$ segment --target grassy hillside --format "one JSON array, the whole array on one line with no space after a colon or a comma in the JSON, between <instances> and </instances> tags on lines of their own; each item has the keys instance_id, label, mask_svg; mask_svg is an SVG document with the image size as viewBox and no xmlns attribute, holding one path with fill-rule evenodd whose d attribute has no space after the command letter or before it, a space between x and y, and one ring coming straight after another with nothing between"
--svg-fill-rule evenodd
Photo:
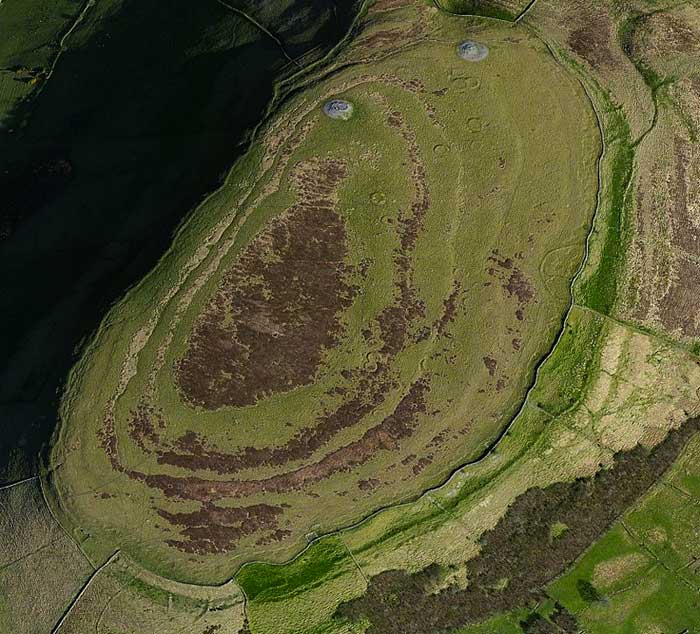
<instances>
[{"instance_id":1,"label":"grassy hillside","mask_svg":"<svg viewBox=\"0 0 700 634\"><path fill-rule=\"evenodd\" d=\"M3 358L0 394L3 441L0 445L0 473L7 482L31 472L37 452L50 435L56 420L57 394L82 342L96 327L109 305L149 270L168 246L174 230L195 204L220 183L220 177L243 150L250 131L258 124L275 93L275 82L316 59L345 36L357 8L351 1L332 11L325 2L279 0L258 9L259 3L173 2L167 7L128 0L81 4L7 0L0 7L3 34L0 67L42 67L35 84L25 71L3 70L0 79L0 101L6 109L0 134L0 189L4 195L0 211L0 264L4 280L1 307L0 354ZM74 21L80 9L86 9L81 21Z\"/></svg>"},{"instance_id":2,"label":"grassy hillside","mask_svg":"<svg viewBox=\"0 0 700 634\"><path fill-rule=\"evenodd\" d=\"M459 464L480 455L518 411L538 363L552 346L571 300L570 283L580 264L595 207L600 134L587 95L534 36L499 22L474 22L411 6L375 20L343 53L343 68L300 87L261 132L258 146L237 166L220 192L196 211L159 267L115 308L74 373L62 407L62 424L51 458L57 500L71 522L93 536L85 545L97 560L118 547L160 574L198 583L220 582L244 562L260 558L280 562L300 551L312 534L325 534L383 507L412 497L445 478ZM491 52L476 63L459 56L458 44L474 37ZM355 107L349 120L329 118L322 108L332 98L342 98ZM402 33L400 49L387 32Z\"/></svg>"},{"instance_id":3,"label":"grassy hillside","mask_svg":"<svg viewBox=\"0 0 700 634\"><path fill-rule=\"evenodd\" d=\"M241 114L225 80L246 74L225 60L268 63L279 96L252 140L216 191L183 222L170 250L153 242L161 260L110 311L79 357L61 404L62 423L43 476L0 491L0 602L0 627L28 634L182 632L201 634L518 634L692 632L700 626L697 532L700 494L700 319L696 310L700 260L697 184L700 180L700 9L694 3L594 0L476 1L374 0L363 3L349 38L327 58L308 46L347 22L336 3L216 3L170 16L158 47L136 46L147 69L161 68L162 78L135 69L144 120L120 111L133 95L96 71L76 93L90 96L71 123L40 109L53 80L0 85L0 105L34 94L21 106L28 136L38 111L71 149L71 128L96 130L107 112L116 128L133 118L138 137L99 140L116 158L109 164L98 148L85 155L86 199L125 201L127 181L147 195L124 207L129 212L181 196L154 182L195 183L193 165L210 166L207 150L228 134L199 137L210 121L225 132L225 113L202 122L210 100ZM20 383L5 382L10 426L41 439L54 420L37 416L56 409L53 377L65 376L72 354L56 367L50 361L76 341L53 336L57 310L35 338L7 342L25 361L11 366ZM69 192L78 175L56 160L30 173L36 188L12 225L16 242L43 212ZM174 135L185 123L195 131L190 163L156 162L143 174L130 171L149 129ZM125 4L90 8L90 34L71 41L77 55L108 49ZM47 60L64 23L56 18L54 31L42 27L37 52ZM110 173L125 191L86 186L98 174ZM327 106L338 98L353 105L350 116L327 117ZM35 314L15 308L15 324L33 328ZM27 441L14 455L19 474L33 448ZM165 51L180 56L174 69L195 68L195 74L169 72ZM117 107L84 90L92 81ZM197 102L186 84L213 91ZM4 50L30 51L14 36ZM237 78L235 90L262 88ZM25 146L11 143L20 167ZM76 56L72 74L91 64ZM133 15L155 16L141 5Z\"/></svg>"}]
</instances>

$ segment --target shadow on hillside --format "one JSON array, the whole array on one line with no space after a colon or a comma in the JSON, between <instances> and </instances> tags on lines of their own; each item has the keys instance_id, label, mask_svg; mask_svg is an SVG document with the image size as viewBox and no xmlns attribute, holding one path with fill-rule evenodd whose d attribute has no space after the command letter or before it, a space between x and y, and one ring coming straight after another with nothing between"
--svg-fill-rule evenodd
<instances>
[{"instance_id":1,"label":"shadow on hillside","mask_svg":"<svg viewBox=\"0 0 700 634\"><path fill-rule=\"evenodd\" d=\"M125 0L115 12L92 13L75 33L54 74L37 99L20 105L12 116L12 123L0 132L0 269L3 279L0 300L0 482L22 477L35 468L34 458L53 430L60 391L80 346L94 330L110 305L154 265L188 211L219 183L224 172L243 151L247 133L259 121L272 95L273 81L291 67L278 44L239 15L212 1L156 3ZM276 0L265 5L265 12L278 22L267 26L289 42L286 49L293 56L330 47L344 35L354 15L351 2L341 15L319 0Z\"/></svg>"}]
</instances>

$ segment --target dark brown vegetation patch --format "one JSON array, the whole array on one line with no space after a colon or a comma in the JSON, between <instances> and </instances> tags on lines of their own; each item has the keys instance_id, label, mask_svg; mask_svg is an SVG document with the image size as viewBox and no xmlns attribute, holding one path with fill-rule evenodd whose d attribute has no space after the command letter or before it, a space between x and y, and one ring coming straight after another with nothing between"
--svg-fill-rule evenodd
<instances>
[{"instance_id":1,"label":"dark brown vegetation patch","mask_svg":"<svg viewBox=\"0 0 700 634\"><path fill-rule=\"evenodd\" d=\"M568 43L572 50L589 63L593 68L610 67L616 65L616 60L611 51L610 46L612 27L611 19L604 10L582 17L574 13L573 20L582 21L582 25L570 33Z\"/></svg>"},{"instance_id":2,"label":"dark brown vegetation patch","mask_svg":"<svg viewBox=\"0 0 700 634\"><path fill-rule=\"evenodd\" d=\"M689 183L695 175L692 170L694 156L691 144L677 135L674 140L674 162L675 172L673 176L670 193L673 204L671 208L672 244L677 255L675 275L661 305L660 315L663 325L671 329L680 329L685 336L700 336L700 322L697 309L697 297L700 290L700 269L695 262L700 255L700 230L691 219L689 187Z\"/></svg>"},{"instance_id":3,"label":"dark brown vegetation patch","mask_svg":"<svg viewBox=\"0 0 700 634\"><path fill-rule=\"evenodd\" d=\"M557 603L555 607L555 611L551 614L549 618L559 629L559 631L565 634L578 634L581 630L575 617L562 606Z\"/></svg>"},{"instance_id":4,"label":"dark brown vegetation patch","mask_svg":"<svg viewBox=\"0 0 700 634\"><path fill-rule=\"evenodd\" d=\"M130 437L140 449L149 453L152 452L149 444L157 446L160 442L160 435L157 430L165 428L165 423L159 412L156 412L154 408L144 403L140 403L135 410L131 411L131 420L129 421L128 432Z\"/></svg>"},{"instance_id":5,"label":"dark brown vegetation patch","mask_svg":"<svg viewBox=\"0 0 700 634\"><path fill-rule=\"evenodd\" d=\"M458 308L460 295L462 291L462 288L459 282L455 282L453 289L447 298L443 301L443 314L437 321L434 326L434 328L439 335L444 335L449 325L455 318Z\"/></svg>"},{"instance_id":6,"label":"dark brown vegetation patch","mask_svg":"<svg viewBox=\"0 0 700 634\"><path fill-rule=\"evenodd\" d=\"M484 356L483 359L484 364L487 369L490 376L494 376L496 372L497 368L497 360L493 358L488 356Z\"/></svg>"},{"instance_id":7,"label":"dark brown vegetation patch","mask_svg":"<svg viewBox=\"0 0 700 634\"><path fill-rule=\"evenodd\" d=\"M396 9L402 7L410 5L410 0L378 0L372 4L372 8L375 12L382 11L387 11Z\"/></svg>"},{"instance_id":8,"label":"dark brown vegetation patch","mask_svg":"<svg viewBox=\"0 0 700 634\"><path fill-rule=\"evenodd\" d=\"M277 531L276 523L277 517L283 512L283 508L264 504L260 504L244 507L229 508L217 506L210 502L202 505L199 510L192 512L171 513L159 508L157 513L173 525L181 527L184 540L167 540L169 544L185 552L199 554L221 553L229 551L241 537L273 529L273 536Z\"/></svg>"},{"instance_id":9,"label":"dark brown vegetation patch","mask_svg":"<svg viewBox=\"0 0 700 634\"><path fill-rule=\"evenodd\" d=\"M232 474L242 470L264 466L281 466L290 461L311 457L315 451L319 450L340 431L354 426L383 402L389 391L397 386L395 382L383 376L388 369L385 364L381 364L373 371L362 370L358 372L356 387L338 407L322 415L317 421L315 427L303 427L287 442L278 446L245 447L234 453L223 452L206 446L203 440L194 432L189 431L177 440L173 448L158 450L158 463L169 464L195 471L206 469L225 474Z\"/></svg>"},{"instance_id":10,"label":"dark brown vegetation patch","mask_svg":"<svg viewBox=\"0 0 700 634\"><path fill-rule=\"evenodd\" d=\"M427 173L414 132L406 123L400 111L392 110L387 114L387 122L390 127L397 129L406 143L411 166L412 181L415 188L415 194L409 211L401 211L397 228L400 240L400 247L393 255L398 278L396 282L398 293L397 301L383 310L377 319L384 344L381 350L383 354L395 355L404 347L410 325L415 320L424 315L425 310L423 302L417 298L413 281L412 256L430 204L430 195L427 182Z\"/></svg>"},{"instance_id":11,"label":"dark brown vegetation patch","mask_svg":"<svg viewBox=\"0 0 700 634\"><path fill-rule=\"evenodd\" d=\"M400 28L380 30L368 36L357 41L356 46L364 50L369 50L395 47L399 43L403 43L413 40L421 34L423 27L419 21L406 28Z\"/></svg>"},{"instance_id":12,"label":"dark brown vegetation patch","mask_svg":"<svg viewBox=\"0 0 700 634\"><path fill-rule=\"evenodd\" d=\"M421 457L417 462L412 468L412 472L414 476L417 476L431 464L433 460L433 454L428 454L428 455Z\"/></svg>"},{"instance_id":13,"label":"dark brown vegetation patch","mask_svg":"<svg viewBox=\"0 0 700 634\"><path fill-rule=\"evenodd\" d=\"M358 480L358 488L363 491L371 491L381 485L381 481L375 478L370 478L366 480Z\"/></svg>"},{"instance_id":14,"label":"dark brown vegetation patch","mask_svg":"<svg viewBox=\"0 0 700 634\"><path fill-rule=\"evenodd\" d=\"M534 488L519 496L496 526L481 537L481 553L468 564L469 586L465 589L451 586L437 593L431 592L432 580L441 570L435 564L413 575L396 569L372 577L366 595L338 607L337 617L355 620L366 618L372 623L368 633L397 634L429 634L448 631L487 619L495 614L518 608L542 598L544 586L563 571L590 545L603 535L618 518L665 473L700 426L700 419L692 419L678 430L670 432L666 439L651 451L639 446L630 451L616 454L613 468L601 471L592 478L582 478L570 483L557 483L544 488ZM553 543L549 540L551 525L561 521L570 528ZM563 626L570 622L565 614L558 617Z\"/></svg>"},{"instance_id":15,"label":"dark brown vegetation patch","mask_svg":"<svg viewBox=\"0 0 700 634\"><path fill-rule=\"evenodd\" d=\"M575 617L562 606L557 603L554 611L547 619L536 612L532 613L520 622L520 627L524 634L578 634L582 631Z\"/></svg>"},{"instance_id":16,"label":"dark brown vegetation patch","mask_svg":"<svg viewBox=\"0 0 700 634\"><path fill-rule=\"evenodd\" d=\"M516 254L515 259L509 257L501 256L498 250L494 250L488 259L489 264L486 270L489 275L498 279L506 296L515 299L517 303L515 315L519 322L524 320L524 310L535 298L535 289L530 281L515 263L524 257L522 253Z\"/></svg>"},{"instance_id":17,"label":"dark brown vegetation patch","mask_svg":"<svg viewBox=\"0 0 700 634\"><path fill-rule=\"evenodd\" d=\"M695 180L695 176L700 174L693 169L697 156L692 145L687 141L679 136L674 137L674 171L671 188L671 198L673 203L671 216L673 231L673 239L674 245L695 256L700 256L700 229L691 218L689 184Z\"/></svg>"},{"instance_id":18,"label":"dark brown vegetation patch","mask_svg":"<svg viewBox=\"0 0 700 634\"><path fill-rule=\"evenodd\" d=\"M524 275L520 269L515 268L510 274L504 285L504 288L507 292L509 296L516 297L521 308L529 303L534 298L534 290L530 282Z\"/></svg>"},{"instance_id":19,"label":"dark brown vegetation patch","mask_svg":"<svg viewBox=\"0 0 700 634\"><path fill-rule=\"evenodd\" d=\"M698 315L698 297L700 297L700 267L694 262L680 257L676 264L676 278L672 283L661 304L660 311L661 322L668 328L673 329L679 328L684 335L695 337L700 336L700 319Z\"/></svg>"},{"instance_id":20,"label":"dark brown vegetation patch","mask_svg":"<svg viewBox=\"0 0 700 634\"><path fill-rule=\"evenodd\" d=\"M681 53L700 53L700 32L694 29L673 13L662 11L651 14L647 17L644 25L658 54L665 56Z\"/></svg>"},{"instance_id":21,"label":"dark brown vegetation patch","mask_svg":"<svg viewBox=\"0 0 700 634\"><path fill-rule=\"evenodd\" d=\"M226 406L242 406L254 404L261 397L309 383L314 377L321 363L324 352L337 344L343 330L339 313L350 306L358 289L349 280L353 270L345 263L347 245L344 221L335 210L336 190L347 174L346 166L338 160L325 159L298 165L292 178L299 200L248 246L225 276L217 292L195 325L190 340L189 350L176 366L176 377L183 394L189 402L211 410Z\"/></svg>"}]
</instances>

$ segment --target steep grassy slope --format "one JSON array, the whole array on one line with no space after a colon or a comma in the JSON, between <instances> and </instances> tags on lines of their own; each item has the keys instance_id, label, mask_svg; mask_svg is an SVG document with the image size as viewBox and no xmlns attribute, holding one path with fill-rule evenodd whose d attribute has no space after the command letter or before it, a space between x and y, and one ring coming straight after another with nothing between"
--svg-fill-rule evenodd
<instances>
[{"instance_id":1,"label":"steep grassy slope","mask_svg":"<svg viewBox=\"0 0 700 634\"><path fill-rule=\"evenodd\" d=\"M0 268L3 272L0 341L0 416L3 440L0 444L0 478L10 481L31 473L40 446L48 440L56 420L57 396L80 343L95 329L109 305L151 268L171 241L173 231L196 203L220 182L220 177L240 153L251 128L258 124L275 92L275 81L312 62L346 35L358 6L351 1L334 10L327 2L282 0L260 3L172 2L165 11L161 4L119 0L92 3L6 0L0 5L1 61L0 103L11 108L0 131ZM41 68L32 87L32 73L11 71L16 65ZM86 9L82 21L73 20L82 8ZM249 18L231 7L251 11Z\"/></svg>"}]
</instances>

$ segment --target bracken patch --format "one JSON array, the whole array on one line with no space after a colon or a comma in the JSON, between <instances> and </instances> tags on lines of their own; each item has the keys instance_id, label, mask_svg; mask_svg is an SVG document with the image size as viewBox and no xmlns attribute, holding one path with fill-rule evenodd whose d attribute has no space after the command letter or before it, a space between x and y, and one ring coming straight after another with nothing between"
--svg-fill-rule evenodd
<instances>
[{"instance_id":1,"label":"bracken patch","mask_svg":"<svg viewBox=\"0 0 700 634\"><path fill-rule=\"evenodd\" d=\"M199 510L192 512L171 513L158 508L158 515L173 525L183 527L182 534L187 538L183 540L168 540L169 544L185 552L200 554L227 552L243 536L273 529L273 536L277 533L276 518L283 512L282 508L265 504L259 504L246 507L228 508L221 507L209 502L202 505Z\"/></svg>"},{"instance_id":2,"label":"bracken patch","mask_svg":"<svg viewBox=\"0 0 700 634\"><path fill-rule=\"evenodd\" d=\"M571 33L568 39L568 45L594 68L609 67L615 66L617 62L610 49L612 26L610 18L605 12L601 11L600 13L588 15L582 25Z\"/></svg>"},{"instance_id":3,"label":"bracken patch","mask_svg":"<svg viewBox=\"0 0 700 634\"><path fill-rule=\"evenodd\" d=\"M350 306L358 290L349 280L352 270L345 262L347 251L344 221L334 208L337 189L347 174L344 163L326 158L300 165L293 178L299 201L249 245L236 263L226 274L218 291L194 327L188 352L177 365L176 377L183 394L189 402L207 409L254 404L259 398L278 392L287 391L312 381L321 363L324 352L337 344L343 329L339 315Z\"/></svg>"}]
</instances>

